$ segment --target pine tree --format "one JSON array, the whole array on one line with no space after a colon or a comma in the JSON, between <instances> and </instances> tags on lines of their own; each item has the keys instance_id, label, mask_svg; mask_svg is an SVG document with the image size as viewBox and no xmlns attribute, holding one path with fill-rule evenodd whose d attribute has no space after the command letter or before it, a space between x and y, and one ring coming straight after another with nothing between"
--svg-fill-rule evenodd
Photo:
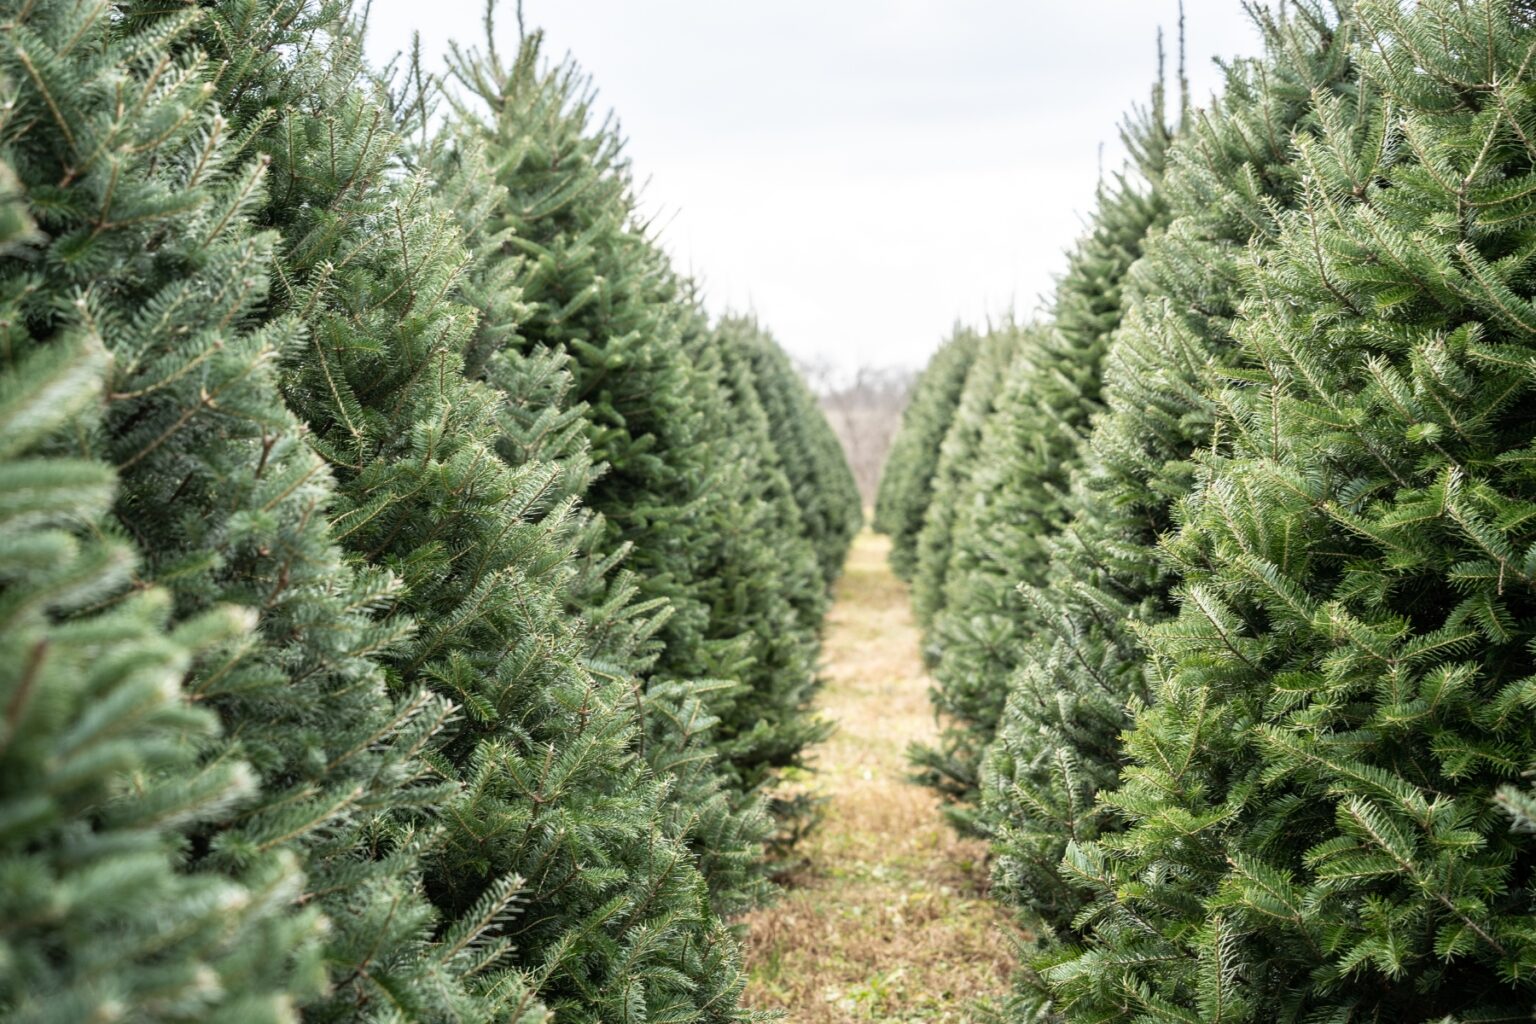
<instances>
[{"instance_id":1,"label":"pine tree","mask_svg":"<svg viewBox=\"0 0 1536 1024\"><path fill-rule=\"evenodd\" d=\"M455 112L468 141L482 144L506 198L493 224L526 259L517 279L527 311L519 328L523 346L564 353L574 382L570 401L584 405L592 461L601 470L587 492L586 504L604 517L612 544L632 544L631 562L648 594L668 599L674 612L663 630L662 671L684 678L672 665L709 663L718 652L702 641L709 627L707 606L689 592L706 544L691 542L708 505L725 497L707 494L701 483L709 441L703 435L703 398L715 382L684 359L685 334L698 329L682 283L642 233L632 229L633 206L622 141L609 121L593 123L595 96L575 65L542 68L540 36L528 37L509 67L489 45L484 53L459 50L451 64Z\"/></svg>"},{"instance_id":2,"label":"pine tree","mask_svg":"<svg viewBox=\"0 0 1536 1024\"><path fill-rule=\"evenodd\" d=\"M610 548L626 548L640 597L666 600L672 612L657 633L662 649L646 680L648 693L698 694L702 708L719 721L716 732L745 832L759 817L756 790L771 783L777 768L797 763L801 749L823 729L804 712L811 685L809 657L784 671L778 632L803 565L792 551L773 552L760 500L730 414L720 359L688 282L679 278L637 220L623 141L610 121L594 122L595 96L575 65L541 65L541 37L527 37L509 66L488 42L485 52L456 51L452 66L454 108L469 141L484 146L507 197L494 228L506 232L526 258L517 280L529 312L519 331L525 345L564 352L575 383L571 399L584 404L593 461L602 469L586 492L585 503L602 515Z\"/></svg>"},{"instance_id":3,"label":"pine tree","mask_svg":"<svg viewBox=\"0 0 1536 1024\"><path fill-rule=\"evenodd\" d=\"M918 379L882 470L875 508L874 529L891 536L891 567L901 579L910 579L916 567L917 541L932 494L933 478L939 455L939 448L953 418L970 367L977 354L979 342L974 334L957 327L953 335L937 350Z\"/></svg>"},{"instance_id":4,"label":"pine tree","mask_svg":"<svg viewBox=\"0 0 1536 1024\"><path fill-rule=\"evenodd\" d=\"M706 706L712 696L732 684L713 681L670 681L645 685L662 649L656 635L672 611L665 597L644 598L638 576L623 565L633 545L612 546L603 517L585 506L567 516L564 528L574 574L565 589L567 612L580 620L588 671L623 682L633 695L640 734L639 751L659 777L667 779L668 834L690 845L708 882L716 913L725 917L765 899L764 842L772 827L758 806L734 797L713 742L720 719ZM466 372L502 392L500 455L513 466L539 461L557 469L548 502L579 502L604 468L593 464L587 434L587 406L570 398L575 384L570 357L561 349L527 345L517 330L527 311L518 282L526 263L500 223L507 193L497 183L482 140L465 136L450 122L424 146L413 147L410 157L431 171L435 191L453 212L475 257L462 276L457 294L481 315L466 349ZM432 98L438 85L422 76L394 99L406 128L431 121Z\"/></svg>"},{"instance_id":5,"label":"pine tree","mask_svg":"<svg viewBox=\"0 0 1536 1024\"><path fill-rule=\"evenodd\" d=\"M749 359L758 397L764 411L772 443L783 465L807 533L814 546L825 583L830 586L841 571L850 546L864 519L858 488L844 451L816 398L772 335L753 318L736 318L721 324L722 331L732 324L736 344Z\"/></svg>"},{"instance_id":6,"label":"pine tree","mask_svg":"<svg viewBox=\"0 0 1536 1024\"><path fill-rule=\"evenodd\" d=\"M245 608L256 629L200 655L187 682L190 695L224 720L226 740L211 738L203 756L210 766L248 762L259 776L259 790L198 821L188 858L201 870L220 870L238 882L302 866L309 898L331 921L322 953L334 988L306 961L310 977L270 983L307 996L310 1019L327 1019L386 990L413 990L424 1006L447 1007L455 983L421 951L418 931L432 916L413 875L415 844L408 834L384 842L378 824L393 808L430 806L444 795L416 757L448 710L445 702L416 693L391 701L372 656L409 630L409 622L371 623L368 609L394 587L385 573L355 573L344 564L323 517L334 496L324 465L310 452L276 385L276 360L300 335L293 319L252 328L253 313L265 297L273 238L251 229L250 212L264 185L264 168L211 103L204 82L213 70L194 45L195 13L140 5L72 4L21 7L13 21L11 60L38 68L23 99L29 110L50 112L48 131L21 117L8 147L35 197L48 240L33 256L50 268L43 282L30 284L23 329L35 337L59 329L68 307L100 335L112 359L100 425L77 434L80 452L118 467L117 519L144 553L140 582L161 585L173 596L171 623L196 620L222 604ZM136 90L141 99L111 105L102 98ZM300 920L313 914L296 903L285 911ZM274 956L269 967L278 979L284 958Z\"/></svg>"},{"instance_id":7,"label":"pine tree","mask_svg":"<svg viewBox=\"0 0 1536 1024\"><path fill-rule=\"evenodd\" d=\"M432 198L425 174L397 174L404 155L388 110L368 84L350 28L319 6L255 3L218 9L209 42L227 67L217 83L235 122L272 163L263 218L280 234L284 259L272 313L302 318L309 342L285 359L284 391L338 480L335 533L355 558L396 572L403 581L388 610L416 620L417 632L387 652L386 667L396 693L427 686L463 709L430 759L436 773L459 788L422 863L425 887L443 920L433 933L435 955L468 958L458 970L485 1020L532 1017L535 994L562 1020L730 1020L741 984L734 945L711 914L693 856L673 833L666 788L637 755L633 694L625 680L588 670L586 641L565 608L572 577L568 502L554 502L562 467L531 461L513 467L502 454L512 445L501 429L508 396L463 374L478 317L458 296L468 258L452 216ZM417 818L397 814L401 829Z\"/></svg>"},{"instance_id":8,"label":"pine tree","mask_svg":"<svg viewBox=\"0 0 1536 1024\"><path fill-rule=\"evenodd\" d=\"M249 766L232 761L200 766L196 752L218 732L215 716L187 701L181 685L195 657L247 634L252 624L240 610L221 606L171 626L171 596L159 588L136 587L137 553L110 523L116 476L106 463L60 453L62 439L96 428L110 362L101 337L76 306L49 323L43 277L16 268L46 259L46 238L25 210L37 186L27 164L19 175L0 164L0 255L4 260L4 359L0 361L0 623L0 698L7 710L0 735L0 961L0 1015L22 1024L117 1018L188 1023L213 1017L249 1023L294 1021L292 1001L314 975L320 922L314 913L288 914L286 906L303 884L291 857L273 857L237 882L215 872L182 870L186 834L248 797L254 782ZM58 27L80 28L81 20L15 20L6 34L6 71L52 52ZM63 101L107 69L118 69L124 51L108 44L85 66L56 63L40 76ZM8 113L0 132L10 152L17 125L40 115L41 90L5 87ZM31 124L38 137L62 131L64 122Z\"/></svg>"},{"instance_id":9,"label":"pine tree","mask_svg":"<svg viewBox=\"0 0 1536 1024\"><path fill-rule=\"evenodd\" d=\"M933 701L947 722L938 747L912 751L923 779L957 802L951 817L966 828L973 828L982 752L994 735L1013 673L1019 668L1034 627L1018 587L1040 585L1049 565L1046 542L1067 520L1070 483L1092 417L1102 408L1101 390L1103 357L1123 310L1121 291L1127 270L1140 254L1145 236L1163 217L1164 207L1156 187L1170 134L1159 84L1151 106L1123 132L1141 163L1135 174L1121 174L1113 187L1102 187L1093 225L1072 255L1057 292L1051 325L1029 333L1022 341L978 442L975 470L966 490L972 500L957 512L945 574L942 608L929 633L935 659Z\"/></svg>"},{"instance_id":10,"label":"pine tree","mask_svg":"<svg viewBox=\"0 0 1536 1024\"><path fill-rule=\"evenodd\" d=\"M942 608L952 553L954 529L963 509L978 499L970 485L977 472L977 459L984 425L993 411L995 399L1021 344L1023 330L1010 322L981 334L977 354L969 370L952 422L943 440L934 473L933 492L918 539L917 568L913 578L912 599L918 622L926 628Z\"/></svg>"},{"instance_id":11,"label":"pine tree","mask_svg":"<svg viewBox=\"0 0 1536 1024\"><path fill-rule=\"evenodd\" d=\"M1049 970L1072 1020L1526 1020L1536 999L1536 929L1529 882L1536 844L1495 806L1496 793L1531 769L1536 740L1529 671L1533 568L1530 387L1531 304L1522 296L1533 235L1528 189L1536 168L1528 133L1535 20L1525 5L1427 0L1415 5L1360 3L1359 87L1338 97L1315 92L1315 130L1295 139L1300 202L1279 216L1275 242L1250 251L1238 343L1206 385L1218 422L1166 553L1179 579L1179 618L1144 631L1156 674L1155 704L1135 717L1123 786L1108 802L1131 823L1125 834L1069 849L1070 869L1097 889L1092 942Z\"/></svg>"},{"instance_id":12,"label":"pine tree","mask_svg":"<svg viewBox=\"0 0 1536 1024\"><path fill-rule=\"evenodd\" d=\"M752 639L751 662L741 678L752 690L742 719L726 718L727 757L760 771L800 765L804 748L827 735L828 727L809 713L815 687L820 624L828 604L825 581L791 485L773 441L749 351L757 328L744 320L723 319L708 340L720 365L726 403L717 412L717 430L732 434L736 442L731 465L743 473L738 487L744 501L733 524L720 524L723 531L738 531L738 553L726 564L735 574L721 579L718 619L739 624ZM781 807L780 818L792 809Z\"/></svg>"},{"instance_id":13,"label":"pine tree","mask_svg":"<svg viewBox=\"0 0 1536 1024\"><path fill-rule=\"evenodd\" d=\"M1259 17L1267 56L1228 64L1224 91L1212 106L1191 118L1169 152L1160 188L1172 220L1165 231L1150 237L1125 286L1127 313L1106 354L1103 413L1092 431L1072 497L1072 519L1049 543L1050 565L1044 583L1022 593L1035 629L983 765L981 822L995 843L994 881L1004 900L1019 907L1036 928L1069 942L1082 927L1076 918L1089 889L1060 863L1068 842L1089 840L1121 825L1116 814L1095 802L1100 791L1113 785L1125 757L1122 740L1128 707L1149 697L1144 655L1135 632L1138 623L1166 619L1173 605L1169 575L1154 547L1173 522L1173 504L1188 491L1194 472L1192 454L1210 440L1214 411L1199 389L1209 362L1232 347L1230 324L1242 295L1238 267L1250 236L1273 230L1271 209L1291 203L1298 177L1291 163L1291 131L1307 123L1314 90L1346 91L1351 87L1350 32L1318 8L1294 4L1289 18Z\"/></svg>"},{"instance_id":14,"label":"pine tree","mask_svg":"<svg viewBox=\"0 0 1536 1024\"><path fill-rule=\"evenodd\" d=\"M1019 613L1009 581L1025 571L1015 560L1041 541L1051 522L1026 515L1028 507L1052 509L1054 498L1037 472L1049 465L1068 466L1074 438L1071 432L1045 426L1036 401L1048 393L1040 386L1059 379L1040 370L1051 365L1047 350L1050 328L1035 324L1024 329L980 434L965 493L973 500L955 509L941 614L928 626L926 652L935 678L929 694L943 726L937 746L915 745L908 751L920 781L940 791L952 804L945 809L955 826L970 831L968 800L976 785L975 764L989 736L994 705L1001 705L1014 652L1008 649ZM1065 386L1055 392L1064 407L1073 408L1073 389ZM1020 472L1025 466L1037 471L1035 480Z\"/></svg>"}]
</instances>

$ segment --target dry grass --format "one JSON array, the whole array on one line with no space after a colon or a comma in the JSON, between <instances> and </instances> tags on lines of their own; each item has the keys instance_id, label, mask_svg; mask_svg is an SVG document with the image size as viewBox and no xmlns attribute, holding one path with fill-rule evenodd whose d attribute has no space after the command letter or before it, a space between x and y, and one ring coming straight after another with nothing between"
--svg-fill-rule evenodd
<instances>
[{"instance_id":1,"label":"dry grass","mask_svg":"<svg viewBox=\"0 0 1536 1024\"><path fill-rule=\"evenodd\" d=\"M794 1024L839 1024L856 1021L964 1021L975 998L1003 993L1013 962L1004 914L985 898L984 843L958 838L942 820L933 794L905 780L907 743L933 737L935 728L906 588L886 568L887 540L866 532L857 539L830 614L824 653L827 684L818 704L838 729L815 753L812 788L828 798L825 821L801 846L806 865L788 879L788 892L777 905L748 916L749 1006L784 1010Z\"/></svg>"}]
</instances>

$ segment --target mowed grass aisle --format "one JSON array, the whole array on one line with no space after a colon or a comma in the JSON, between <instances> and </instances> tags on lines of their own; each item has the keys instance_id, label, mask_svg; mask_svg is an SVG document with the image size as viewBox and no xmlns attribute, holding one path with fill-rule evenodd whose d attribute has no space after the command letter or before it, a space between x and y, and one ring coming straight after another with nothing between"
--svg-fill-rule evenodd
<instances>
[{"instance_id":1,"label":"mowed grass aisle","mask_svg":"<svg viewBox=\"0 0 1536 1024\"><path fill-rule=\"evenodd\" d=\"M827 798L824 821L798 849L804 864L786 880L788 891L777 905L750 915L748 1006L786 1010L793 1024L863 1021L964 1021L976 996L1003 994L1013 963L1004 914L985 898L985 844L959 838L942 820L934 794L906 780L905 749L910 742L930 738L936 732L907 589L887 567L888 539L866 532L856 539L829 618L824 647L826 685L818 704L837 732L814 752L812 788Z\"/></svg>"}]
</instances>

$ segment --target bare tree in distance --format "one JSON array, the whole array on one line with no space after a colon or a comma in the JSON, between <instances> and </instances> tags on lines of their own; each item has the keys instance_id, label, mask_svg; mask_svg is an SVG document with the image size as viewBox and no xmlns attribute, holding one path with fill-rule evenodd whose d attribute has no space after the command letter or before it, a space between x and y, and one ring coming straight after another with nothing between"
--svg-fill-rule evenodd
<instances>
[{"instance_id":1,"label":"bare tree in distance","mask_svg":"<svg viewBox=\"0 0 1536 1024\"><path fill-rule=\"evenodd\" d=\"M839 367L824 358L797 360L798 369L818 399L843 447L852 469L864 504L868 507L873 506L883 465L919 371L907 367L862 365L850 371Z\"/></svg>"}]
</instances>

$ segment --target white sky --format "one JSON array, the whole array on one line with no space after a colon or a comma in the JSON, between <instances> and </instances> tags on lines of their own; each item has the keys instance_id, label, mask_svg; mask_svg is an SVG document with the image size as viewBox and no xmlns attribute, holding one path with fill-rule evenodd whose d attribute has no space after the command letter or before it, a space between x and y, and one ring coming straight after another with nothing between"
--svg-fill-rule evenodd
<instances>
[{"instance_id":1,"label":"white sky","mask_svg":"<svg viewBox=\"0 0 1536 1024\"><path fill-rule=\"evenodd\" d=\"M524 0L527 25L546 29L550 57L573 54L620 117L647 213L658 214L664 243L681 268L701 280L711 310L754 310L794 355L847 366L921 365L958 317L973 322L1010 308L1028 314L1051 288L1092 204L1102 143L1107 171L1121 161L1117 125L1129 104L1146 100L1156 68L1155 32L1165 27L1171 77L1176 45L1177 0ZM373 0L369 46L378 59L407 46L417 29L429 56L443 54L448 39L479 43L484 0ZM1259 42L1237 0L1186 0L1188 61L1195 102L1204 103L1219 79L1211 58L1256 52ZM497 22L501 49L513 51L517 32L513 0L504 0Z\"/></svg>"}]
</instances>

